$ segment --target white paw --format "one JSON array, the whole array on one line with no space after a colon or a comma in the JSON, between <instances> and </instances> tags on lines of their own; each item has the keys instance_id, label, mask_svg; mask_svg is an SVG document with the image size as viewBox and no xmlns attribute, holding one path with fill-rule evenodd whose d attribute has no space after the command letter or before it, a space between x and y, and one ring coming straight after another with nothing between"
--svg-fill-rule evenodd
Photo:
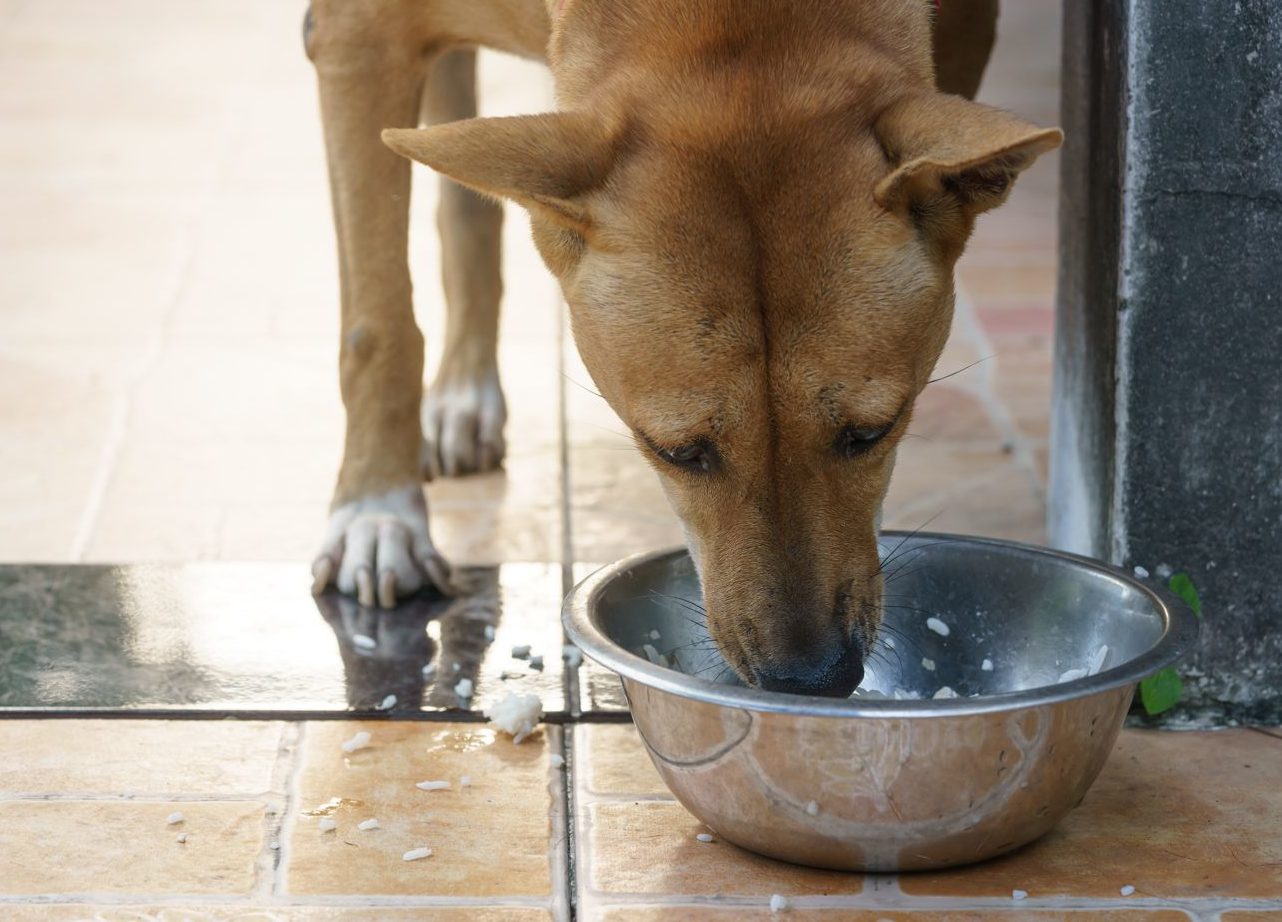
<instances>
[{"instance_id":1,"label":"white paw","mask_svg":"<svg viewBox=\"0 0 1282 922\"><path fill-rule=\"evenodd\" d=\"M497 371L492 368L486 371L462 374L440 374L428 390L424 401L422 419L424 438L422 459L423 475L427 480L495 470L500 465L505 452L504 427L506 420L506 406Z\"/></svg>"},{"instance_id":2,"label":"white paw","mask_svg":"<svg viewBox=\"0 0 1282 922\"><path fill-rule=\"evenodd\" d=\"M377 604L385 608L395 607L397 597L412 594L430 583L449 595L453 589L449 565L436 550L430 538L426 505L421 486L414 485L379 495L364 497L337 507L331 514L322 548L312 566L314 594L319 594L333 581L341 592L356 596L361 605L371 607Z\"/></svg>"}]
</instances>

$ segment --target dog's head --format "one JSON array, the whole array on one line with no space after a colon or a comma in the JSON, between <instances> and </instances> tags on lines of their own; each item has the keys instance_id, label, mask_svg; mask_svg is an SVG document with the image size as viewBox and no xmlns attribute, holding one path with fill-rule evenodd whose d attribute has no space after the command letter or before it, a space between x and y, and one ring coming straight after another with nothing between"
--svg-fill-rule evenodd
<instances>
[{"instance_id":1,"label":"dog's head","mask_svg":"<svg viewBox=\"0 0 1282 922\"><path fill-rule=\"evenodd\" d=\"M895 98L870 116L849 110L769 119L758 112L602 119L586 112L465 121L424 130L386 131L389 146L483 193L515 199L531 212L536 245L564 288L578 347L594 381L657 471L687 534L702 579L709 630L729 663L749 683L779 690L846 696L858 683L881 616L882 579L876 541L879 510L912 409L945 343L953 307L953 268L977 214L1002 202L1016 174L1058 143L1061 135L962 99L927 91Z\"/></svg>"}]
</instances>

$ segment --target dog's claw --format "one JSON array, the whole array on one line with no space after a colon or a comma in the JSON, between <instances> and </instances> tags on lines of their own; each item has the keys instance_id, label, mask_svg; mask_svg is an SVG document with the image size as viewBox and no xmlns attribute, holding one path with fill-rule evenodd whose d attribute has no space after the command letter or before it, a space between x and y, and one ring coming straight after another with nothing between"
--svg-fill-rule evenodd
<instances>
[{"instance_id":1,"label":"dog's claw","mask_svg":"<svg viewBox=\"0 0 1282 922\"><path fill-rule=\"evenodd\" d=\"M381 608L394 608L396 604L396 572L392 569L380 571L378 583L378 601Z\"/></svg>"},{"instance_id":2,"label":"dog's claw","mask_svg":"<svg viewBox=\"0 0 1282 922\"><path fill-rule=\"evenodd\" d=\"M334 561L329 555L322 555L313 562L312 567L313 580L311 591L313 595L320 595L327 587L333 578L334 570Z\"/></svg>"},{"instance_id":3,"label":"dog's claw","mask_svg":"<svg viewBox=\"0 0 1282 922\"><path fill-rule=\"evenodd\" d=\"M342 593L355 597L361 606L395 608L397 599L414 593L430 582L445 592L450 592L449 568L434 547L429 534L426 504L421 486L416 484L384 494L365 497L340 505L332 512L324 544L312 567L313 592L319 593L333 581Z\"/></svg>"},{"instance_id":4,"label":"dog's claw","mask_svg":"<svg viewBox=\"0 0 1282 922\"><path fill-rule=\"evenodd\" d=\"M357 598L360 605L364 607L373 607L375 603L375 595L373 577L370 568L366 566L361 566L356 571Z\"/></svg>"}]
</instances>

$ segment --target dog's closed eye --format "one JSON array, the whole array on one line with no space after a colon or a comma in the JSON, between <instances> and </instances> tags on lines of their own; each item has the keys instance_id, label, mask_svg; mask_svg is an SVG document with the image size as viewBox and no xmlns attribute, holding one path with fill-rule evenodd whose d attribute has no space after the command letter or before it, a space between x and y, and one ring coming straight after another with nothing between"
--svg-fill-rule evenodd
<instances>
[{"instance_id":1,"label":"dog's closed eye","mask_svg":"<svg viewBox=\"0 0 1282 922\"><path fill-rule=\"evenodd\" d=\"M869 426L847 425L840 430L834 440L833 449L842 459L851 459L865 453L881 441L894 427L894 421L880 426Z\"/></svg>"},{"instance_id":2,"label":"dog's closed eye","mask_svg":"<svg viewBox=\"0 0 1282 922\"><path fill-rule=\"evenodd\" d=\"M647 445L661 460L679 469L694 473L710 473L718 469L720 462L719 454L712 442L706 439L701 439L670 449L662 447L645 438Z\"/></svg>"}]
</instances>

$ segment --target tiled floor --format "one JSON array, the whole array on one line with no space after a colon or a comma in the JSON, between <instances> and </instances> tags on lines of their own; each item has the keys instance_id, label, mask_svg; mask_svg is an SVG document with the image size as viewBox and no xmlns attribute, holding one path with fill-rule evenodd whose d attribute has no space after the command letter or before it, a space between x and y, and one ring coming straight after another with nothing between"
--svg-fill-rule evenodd
<instances>
[{"instance_id":1,"label":"tiled floor","mask_svg":"<svg viewBox=\"0 0 1282 922\"><path fill-rule=\"evenodd\" d=\"M505 922L557 918L632 920L769 918L769 895L787 895L791 917L823 920L1200 919L1253 922L1282 918L1282 738L1253 730L1178 736L1128 730L1086 803L1041 843L976 869L911 877L845 875L801 869L693 838L702 827L661 786L627 724L548 725L519 747L477 722L370 721L371 748L344 756L339 744L359 728L348 721L43 720L0 722L0 919L418 919ZM341 420L335 375L337 281L312 76L297 38L303 3L0 0L0 561L55 562L306 561L319 537L340 446ZM523 215L511 211L505 233L506 291L501 361L511 417L506 473L429 486L437 542L459 563L502 566L555 642L555 597L586 564L681 540L653 477L591 386L565 334L558 294L533 253ZM1057 164L1050 156L1024 176L1007 206L982 221L960 269L957 322L938 375L923 397L891 491L887 524L1039 540L1043 534ZM1054 0L1007 3L1000 44L982 97L1047 125L1056 121L1058 13ZM238 584L281 603L277 634L210 590L178 593L187 610L241 619L246 643L222 648L197 676L215 698L227 674L255 676L246 693L284 695L261 654L303 614L292 584L248 567ZM412 230L418 306L434 358L441 313L433 228L434 182L420 170ZM537 66L485 56L482 106L493 114L546 107L549 83ZM177 637L128 635L128 654L169 681L190 663L182 651L203 642L198 620ZM550 676L550 697L583 686L583 711L602 716L620 703L607 680ZM336 678L318 667L294 701L337 701L353 687L350 657ZM81 695L103 663L69 654L67 674L33 679ZM356 617L336 609L322 653L336 663ZM162 580L125 588L153 606L170 604ZM290 650L293 676L305 675L319 644ZM32 596L31 605L57 619L66 608ZM420 792L416 780L451 780L447 791ZM366 709L380 697L376 683L350 705ZM431 858L405 863L403 852L430 846Z\"/></svg>"}]
</instances>

